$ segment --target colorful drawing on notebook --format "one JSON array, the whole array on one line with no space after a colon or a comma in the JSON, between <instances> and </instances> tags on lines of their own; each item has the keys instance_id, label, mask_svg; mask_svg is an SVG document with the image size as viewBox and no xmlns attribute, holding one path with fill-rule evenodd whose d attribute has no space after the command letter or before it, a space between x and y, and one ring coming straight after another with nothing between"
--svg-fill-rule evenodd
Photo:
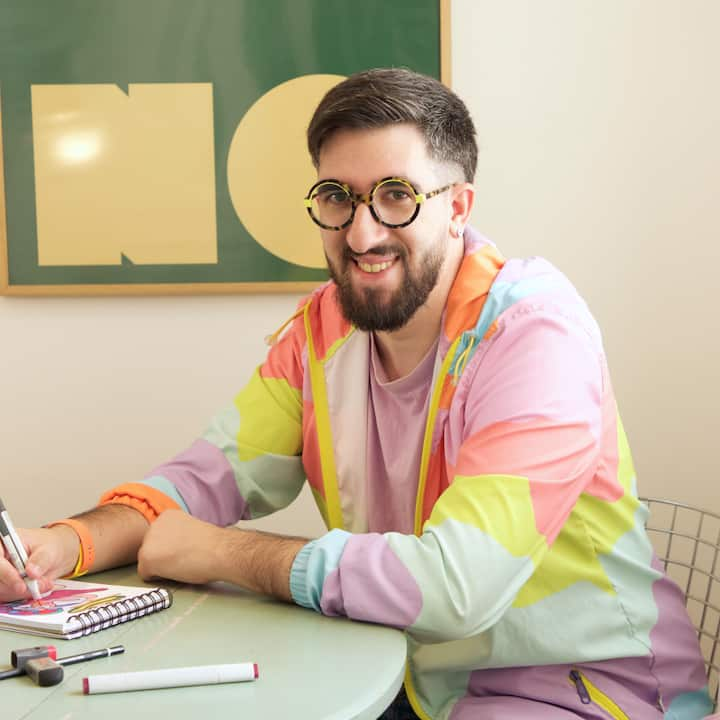
<instances>
[{"instance_id":1,"label":"colorful drawing on notebook","mask_svg":"<svg viewBox=\"0 0 720 720\"><path fill-rule=\"evenodd\" d=\"M69 589L64 586L61 581L57 581L51 593L39 600L26 599L10 602L0 603L0 613L16 616L30 616L56 614L64 612L72 612L87 604L91 601L98 600L103 604L114 601L117 597L108 598L97 594L106 591L107 587L99 586L80 589Z\"/></svg>"}]
</instances>

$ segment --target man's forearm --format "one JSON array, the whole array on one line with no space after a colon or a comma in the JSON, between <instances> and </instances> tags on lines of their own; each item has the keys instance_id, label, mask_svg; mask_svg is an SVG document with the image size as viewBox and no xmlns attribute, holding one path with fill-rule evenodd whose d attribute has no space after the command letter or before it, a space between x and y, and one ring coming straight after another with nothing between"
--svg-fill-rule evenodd
<instances>
[{"instance_id":1,"label":"man's forearm","mask_svg":"<svg viewBox=\"0 0 720 720\"><path fill-rule=\"evenodd\" d=\"M229 528L223 546L225 553L225 561L230 581L254 591L273 596L291 602L292 598L290 591L290 572L297 553L309 540L300 538L275 535L257 531Z\"/></svg>"},{"instance_id":2,"label":"man's forearm","mask_svg":"<svg viewBox=\"0 0 720 720\"><path fill-rule=\"evenodd\" d=\"M95 557L90 570L94 572L136 562L139 548L148 529L149 524L142 514L127 505L111 504L98 507L72 517L86 525L92 538Z\"/></svg>"},{"instance_id":3,"label":"man's forearm","mask_svg":"<svg viewBox=\"0 0 720 720\"><path fill-rule=\"evenodd\" d=\"M242 530L234 527L222 528L190 516L180 510L166 510L153 522L143 540L138 557L138 573L144 578L162 577L188 583L201 584L216 581L227 581L253 591L274 596L290 602L290 571L297 552L309 541L301 538L274 535L251 530Z\"/></svg>"}]
</instances>

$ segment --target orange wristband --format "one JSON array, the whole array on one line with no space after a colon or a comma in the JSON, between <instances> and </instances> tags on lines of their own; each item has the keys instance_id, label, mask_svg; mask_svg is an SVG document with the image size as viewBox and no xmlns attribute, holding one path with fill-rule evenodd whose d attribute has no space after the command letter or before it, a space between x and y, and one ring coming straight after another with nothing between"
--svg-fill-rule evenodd
<instances>
[{"instance_id":1,"label":"orange wristband","mask_svg":"<svg viewBox=\"0 0 720 720\"><path fill-rule=\"evenodd\" d=\"M80 541L80 547L78 560L71 574L65 577L73 578L81 576L87 573L91 567L95 559L95 551L92 536L87 526L81 521L74 519L64 519L47 524L45 527L50 528L57 525L66 525L72 528L78 536Z\"/></svg>"}]
</instances>

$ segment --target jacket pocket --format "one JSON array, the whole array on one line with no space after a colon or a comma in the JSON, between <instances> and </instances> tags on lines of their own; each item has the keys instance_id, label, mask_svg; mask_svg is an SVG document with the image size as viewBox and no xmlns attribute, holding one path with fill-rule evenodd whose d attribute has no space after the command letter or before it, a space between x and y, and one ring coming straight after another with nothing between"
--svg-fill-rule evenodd
<instances>
[{"instance_id":1,"label":"jacket pocket","mask_svg":"<svg viewBox=\"0 0 720 720\"><path fill-rule=\"evenodd\" d=\"M570 683L574 685L583 704L588 705L595 705L601 708L614 720L630 720L629 716L606 694L598 688L580 671L576 669L571 669L568 679Z\"/></svg>"}]
</instances>

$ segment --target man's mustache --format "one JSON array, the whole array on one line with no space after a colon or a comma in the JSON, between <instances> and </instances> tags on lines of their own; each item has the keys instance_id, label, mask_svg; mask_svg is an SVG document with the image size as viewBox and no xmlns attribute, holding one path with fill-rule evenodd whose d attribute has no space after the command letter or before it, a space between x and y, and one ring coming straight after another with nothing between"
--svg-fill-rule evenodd
<instances>
[{"instance_id":1,"label":"man's mustache","mask_svg":"<svg viewBox=\"0 0 720 720\"><path fill-rule=\"evenodd\" d=\"M371 254L380 256L395 255L401 258L404 258L406 254L405 248L398 246L379 246L371 249ZM347 246L343 250L343 258L346 262L351 260L356 261L368 253L357 253Z\"/></svg>"}]
</instances>

